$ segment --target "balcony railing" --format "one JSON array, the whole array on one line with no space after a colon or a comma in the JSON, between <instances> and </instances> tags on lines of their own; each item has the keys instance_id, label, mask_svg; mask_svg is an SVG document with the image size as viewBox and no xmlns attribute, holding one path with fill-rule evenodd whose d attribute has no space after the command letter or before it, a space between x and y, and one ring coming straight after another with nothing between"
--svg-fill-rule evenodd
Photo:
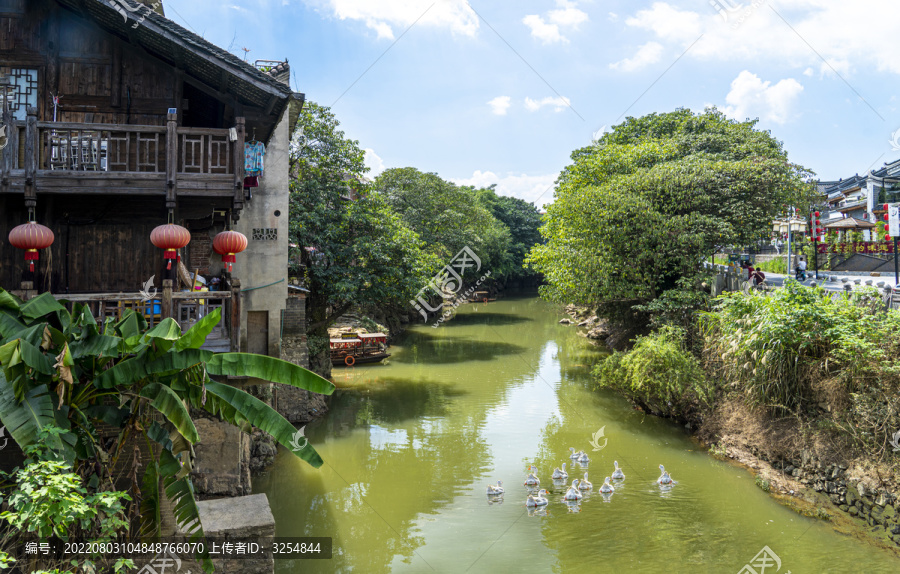
<instances>
[{"instance_id":1,"label":"balcony railing","mask_svg":"<svg viewBox=\"0 0 900 574\"><path fill-rule=\"evenodd\" d=\"M85 304L99 324L103 325L108 318L119 321L129 309L141 314L151 328L167 317L173 317L185 332L189 329L200 319L219 308L222 317L219 323L207 338L203 348L218 352L226 352L239 349L240 305L241 298L239 287L229 291L207 292L173 292L170 285L165 285L158 295L148 299L140 293L98 293L76 294L54 294L55 298L64 302L70 310L75 303Z\"/></svg>"},{"instance_id":2,"label":"balcony railing","mask_svg":"<svg viewBox=\"0 0 900 574\"><path fill-rule=\"evenodd\" d=\"M9 140L4 150L0 169L5 191L35 191L32 187L63 193L68 190L95 193L106 188L97 179L123 178L129 180L128 193L166 193L172 203L180 187L184 194L209 195L233 195L236 203L243 203L244 153L244 119L238 118L234 130L185 127L178 127L176 114L169 114L166 126L149 126L37 121L35 109L31 107L27 121L10 121L7 132Z\"/></svg>"}]
</instances>

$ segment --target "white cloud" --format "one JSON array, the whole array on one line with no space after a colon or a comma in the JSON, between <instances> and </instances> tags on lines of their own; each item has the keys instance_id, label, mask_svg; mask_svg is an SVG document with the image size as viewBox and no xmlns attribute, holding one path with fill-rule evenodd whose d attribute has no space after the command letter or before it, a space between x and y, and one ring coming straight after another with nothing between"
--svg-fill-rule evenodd
<instances>
[{"instance_id":1,"label":"white cloud","mask_svg":"<svg viewBox=\"0 0 900 574\"><path fill-rule=\"evenodd\" d=\"M662 45L656 42L648 42L639 48L633 57L624 59L618 62L612 63L608 66L612 69L628 72L634 71L649 65L655 64L661 59L664 49Z\"/></svg>"},{"instance_id":2,"label":"white cloud","mask_svg":"<svg viewBox=\"0 0 900 574\"><path fill-rule=\"evenodd\" d=\"M553 107L555 112L560 112L571 105L569 98L563 97L546 97L540 100L535 100L526 96L525 103L526 108L530 111L533 112L539 111L541 108L549 106Z\"/></svg>"},{"instance_id":3,"label":"white cloud","mask_svg":"<svg viewBox=\"0 0 900 574\"><path fill-rule=\"evenodd\" d=\"M498 96L487 103L492 108L492 112L496 115L506 115L508 110L511 105L511 97L507 96Z\"/></svg>"},{"instance_id":4,"label":"white cloud","mask_svg":"<svg viewBox=\"0 0 900 574\"><path fill-rule=\"evenodd\" d=\"M366 166L372 170L365 175L370 179L374 179L384 171L385 171L385 167L383 159L376 154L374 150L370 148L366 148L364 161Z\"/></svg>"},{"instance_id":5,"label":"white cloud","mask_svg":"<svg viewBox=\"0 0 900 574\"><path fill-rule=\"evenodd\" d=\"M760 66L764 59L801 68L812 67L825 75L833 75L832 66L846 78L855 69L868 68L900 74L900 58L896 57L895 23L900 17L900 3L886 0L856 0L852 2L836 2L832 0L779 0L777 4L743 2L743 11L729 12L727 22L713 8L696 11L683 10L666 2L654 2L649 9L639 10L625 21L628 26L648 32L653 39L665 45L667 49L678 53L704 35L687 53L687 57L703 60L738 61L751 61ZM789 28L778 14L784 16L791 23ZM822 57L831 65L822 65Z\"/></svg>"},{"instance_id":6,"label":"white cloud","mask_svg":"<svg viewBox=\"0 0 900 574\"><path fill-rule=\"evenodd\" d=\"M311 3L323 5L336 17L342 20L349 19L363 22L378 34L379 38L391 39L417 21L419 25L448 29L455 34L474 36L479 27L479 19L466 0L442 0L438 2L431 0L380 0L376 2L369 0L310 0Z\"/></svg>"},{"instance_id":7,"label":"white cloud","mask_svg":"<svg viewBox=\"0 0 900 574\"><path fill-rule=\"evenodd\" d=\"M536 175L538 176L508 174L504 176L500 176L490 171L484 171L476 170L471 178L455 179L451 180L458 185L473 186L477 188L487 187L493 184L497 185L498 194L519 198L534 203L539 207L552 202L553 198L553 186L559 174Z\"/></svg>"},{"instance_id":8,"label":"white cloud","mask_svg":"<svg viewBox=\"0 0 900 574\"><path fill-rule=\"evenodd\" d=\"M522 21L531 31L532 36L540 40L545 44L560 43L566 43L570 41L561 33L560 28L576 29L581 24L588 21L589 17L585 12L577 8L576 3L568 0L557 0L557 9L548 11L545 16L535 15L526 15Z\"/></svg>"},{"instance_id":9,"label":"white cloud","mask_svg":"<svg viewBox=\"0 0 900 574\"><path fill-rule=\"evenodd\" d=\"M791 118L793 105L804 88L799 82L791 78L784 79L773 85L768 81L762 81L757 75L745 70L740 73L731 85L731 90L726 97L726 101L729 105L724 108L723 112L736 119L741 120L757 116L762 120L783 124Z\"/></svg>"}]
</instances>

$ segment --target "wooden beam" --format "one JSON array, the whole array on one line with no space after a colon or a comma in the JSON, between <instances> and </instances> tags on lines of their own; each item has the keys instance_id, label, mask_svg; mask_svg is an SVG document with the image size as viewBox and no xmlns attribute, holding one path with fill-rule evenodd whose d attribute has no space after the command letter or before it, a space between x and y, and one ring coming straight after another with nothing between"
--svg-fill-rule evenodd
<instances>
[{"instance_id":1,"label":"wooden beam","mask_svg":"<svg viewBox=\"0 0 900 574\"><path fill-rule=\"evenodd\" d=\"M111 67L110 102L110 106L114 108L121 108L122 84L122 45L118 42L114 42L112 53Z\"/></svg>"},{"instance_id":2,"label":"wooden beam","mask_svg":"<svg viewBox=\"0 0 900 574\"><path fill-rule=\"evenodd\" d=\"M167 136L166 159L166 186L167 190L166 199L166 205L168 209L174 209L177 202L177 176L178 146L177 123L177 114L169 113L167 116Z\"/></svg>"},{"instance_id":3,"label":"wooden beam","mask_svg":"<svg viewBox=\"0 0 900 574\"><path fill-rule=\"evenodd\" d=\"M25 169L25 187L24 191L26 207L36 207L35 179L35 173L37 169L37 157L36 150L38 134L37 123L37 107L28 106L26 109L27 118L26 123L26 137L24 153Z\"/></svg>"}]
</instances>

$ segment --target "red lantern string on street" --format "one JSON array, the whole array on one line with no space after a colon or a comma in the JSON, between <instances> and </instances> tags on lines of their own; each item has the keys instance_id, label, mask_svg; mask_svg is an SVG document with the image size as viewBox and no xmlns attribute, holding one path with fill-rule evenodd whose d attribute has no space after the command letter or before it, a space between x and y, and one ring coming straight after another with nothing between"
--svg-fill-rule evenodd
<instances>
[{"instance_id":1,"label":"red lantern string on street","mask_svg":"<svg viewBox=\"0 0 900 574\"><path fill-rule=\"evenodd\" d=\"M29 261L29 268L30 272L34 272L34 262L39 260L39 250L50 247L54 241L54 234L50 229L33 221L15 227L9 234L9 240L10 244L17 248L25 250L25 261Z\"/></svg>"},{"instance_id":2,"label":"red lantern string on street","mask_svg":"<svg viewBox=\"0 0 900 574\"><path fill-rule=\"evenodd\" d=\"M160 225L151 232L151 242L158 248L166 250L164 256L167 261L167 270L172 269L172 261L176 259L177 255L177 250L186 247L191 239L190 232L183 227L172 223L164 225Z\"/></svg>"},{"instance_id":3,"label":"red lantern string on street","mask_svg":"<svg viewBox=\"0 0 900 574\"><path fill-rule=\"evenodd\" d=\"M236 261L236 254L242 252L247 248L248 241L245 235L235 231L224 231L216 235L213 241L213 247L216 252L222 256L222 262L225 263L227 271L230 273L233 265Z\"/></svg>"}]
</instances>

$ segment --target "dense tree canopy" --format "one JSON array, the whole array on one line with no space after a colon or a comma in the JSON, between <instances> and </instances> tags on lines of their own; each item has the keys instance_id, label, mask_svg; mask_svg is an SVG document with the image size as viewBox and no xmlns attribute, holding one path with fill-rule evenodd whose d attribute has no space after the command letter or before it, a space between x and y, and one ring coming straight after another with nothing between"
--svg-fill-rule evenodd
<instances>
[{"instance_id":1,"label":"dense tree canopy","mask_svg":"<svg viewBox=\"0 0 900 574\"><path fill-rule=\"evenodd\" d=\"M393 305L405 305L423 285L429 275L438 265L434 257L422 249L424 243L389 207L381 196L368 192L363 177L366 171L363 152L356 141L347 139L330 109L309 102L304 108L292 141L292 165L290 230L293 247L292 261L300 261L295 271L301 271L311 292L308 299L309 332L311 336L324 336L329 325L352 306L373 304L388 308Z\"/></svg>"},{"instance_id":2,"label":"dense tree canopy","mask_svg":"<svg viewBox=\"0 0 900 574\"><path fill-rule=\"evenodd\" d=\"M472 249L482 261L483 265L498 274L511 240L509 229L494 217L490 211L478 202L472 189L457 186L432 173L424 173L414 168L408 167L387 170L377 177L372 186L372 190L380 195L425 242L426 249L446 264L464 247Z\"/></svg>"},{"instance_id":3,"label":"dense tree canopy","mask_svg":"<svg viewBox=\"0 0 900 574\"><path fill-rule=\"evenodd\" d=\"M502 265L498 265L498 276L515 280L526 278L538 277L536 273L522 265L532 247L542 242L541 235L539 229L542 223L540 213L534 205L521 199L507 196L501 196L496 193L495 184L487 188L474 190L478 203L483 206L501 223L510 231L510 241L505 253Z\"/></svg>"},{"instance_id":4,"label":"dense tree canopy","mask_svg":"<svg viewBox=\"0 0 900 574\"><path fill-rule=\"evenodd\" d=\"M612 302L645 302L675 288L681 279L694 277L701 271L700 264L723 245L746 244L768 234L773 217L787 205L808 205L813 189L803 181L811 174L805 169L789 162L781 143L766 132L755 130L755 121L741 122L730 120L713 108L695 116L689 109L628 119L592 146L574 151L573 164L565 168L558 181L554 203L549 206L542 232L547 242L534 248L527 261L547 278L542 294L553 301L600 305Z\"/></svg>"}]
</instances>

